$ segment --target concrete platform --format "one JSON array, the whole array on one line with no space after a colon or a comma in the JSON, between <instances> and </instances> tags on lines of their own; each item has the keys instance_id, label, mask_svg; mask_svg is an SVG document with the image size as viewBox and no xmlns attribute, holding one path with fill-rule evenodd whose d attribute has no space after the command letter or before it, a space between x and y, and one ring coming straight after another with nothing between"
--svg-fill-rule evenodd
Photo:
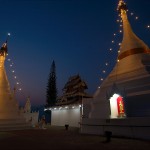
<instances>
[{"instance_id":1,"label":"concrete platform","mask_svg":"<svg viewBox=\"0 0 150 150\"><path fill-rule=\"evenodd\" d=\"M110 142L108 143L105 142L105 137L101 136L82 134L79 132L79 128L70 128L70 126L68 130L65 130L65 127L58 127L48 126L47 129L41 129L23 130L4 132L0 132L0 145L1 149L6 150L13 150L11 149L20 150L28 150L32 149L39 150L69 150L75 150L79 149L90 150L138 150L149 150L150 145L149 141L138 140L123 138L116 138L112 137Z\"/></svg>"}]
</instances>

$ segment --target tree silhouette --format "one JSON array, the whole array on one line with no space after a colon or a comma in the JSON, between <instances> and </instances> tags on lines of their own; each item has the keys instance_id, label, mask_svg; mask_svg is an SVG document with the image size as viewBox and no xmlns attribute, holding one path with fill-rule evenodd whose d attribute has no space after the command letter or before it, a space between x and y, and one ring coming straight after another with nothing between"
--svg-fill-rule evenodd
<instances>
[{"instance_id":1,"label":"tree silhouette","mask_svg":"<svg viewBox=\"0 0 150 150\"><path fill-rule=\"evenodd\" d=\"M55 63L53 60L51 67L49 77L47 86L47 90L46 95L47 93L46 98L47 106L54 106L57 101L57 94L56 79L56 68Z\"/></svg>"}]
</instances>

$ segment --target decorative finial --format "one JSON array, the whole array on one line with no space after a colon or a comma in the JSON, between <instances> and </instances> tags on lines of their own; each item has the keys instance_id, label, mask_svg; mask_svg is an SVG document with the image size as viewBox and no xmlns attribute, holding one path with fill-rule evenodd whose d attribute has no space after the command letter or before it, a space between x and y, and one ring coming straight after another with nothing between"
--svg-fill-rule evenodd
<instances>
[{"instance_id":1,"label":"decorative finial","mask_svg":"<svg viewBox=\"0 0 150 150\"><path fill-rule=\"evenodd\" d=\"M120 14L121 14L121 10L127 11L127 6L125 2L123 1L125 0L119 0L119 1L117 9Z\"/></svg>"},{"instance_id":2,"label":"decorative finial","mask_svg":"<svg viewBox=\"0 0 150 150\"><path fill-rule=\"evenodd\" d=\"M8 55L7 50L7 42L10 35L10 32L9 34L8 32L7 37L5 42L0 49L0 54L1 56L5 56Z\"/></svg>"}]
</instances>

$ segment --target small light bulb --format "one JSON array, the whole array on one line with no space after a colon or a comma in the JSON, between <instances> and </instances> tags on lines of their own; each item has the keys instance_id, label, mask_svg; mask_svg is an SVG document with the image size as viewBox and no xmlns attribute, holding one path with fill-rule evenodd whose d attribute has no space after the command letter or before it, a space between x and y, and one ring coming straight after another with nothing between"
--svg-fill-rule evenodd
<instances>
[{"instance_id":1,"label":"small light bulb","mask_svg":"<svg viewBox=\"0 0 150 150\"><path fill-rule=\"evenodd\" d=\"M105 65L108 66L108 63L106 61Z\"/></svg>"},{"instance_id":2,"label":"small light bulb","mask_svg":"<svg viewBox=\"0 0 150 150\"><path fill-rule=\"evenodd\" d=\"M136 21L138 18L139 17L135 17Z\"/></svg>"},{"instance_id":3,"label":"small light bulb","mask_svg":"<svg viewBox=\"0 0 150 150\"><path fill-rule=\"evenodd\" d=\"M133 15L132 11L131 13L131 17Z\"/></svg>"}]
</instances>

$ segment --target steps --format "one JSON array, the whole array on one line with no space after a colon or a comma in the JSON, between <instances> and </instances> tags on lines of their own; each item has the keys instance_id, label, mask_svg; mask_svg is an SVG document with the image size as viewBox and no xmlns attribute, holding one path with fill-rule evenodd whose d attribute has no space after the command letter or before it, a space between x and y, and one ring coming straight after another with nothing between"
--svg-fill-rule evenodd
<instances>
[{"instance_id":1,"label":"steps","mask_svg":"<svg viewBox=\"0 0 150 150\"><path fill-rule=\"evenodd\" d=\"M26 123L24 119L0 119L0 131L4 131L19 130L32 129L31 123Z\"/></svg>"}]
</instances>

